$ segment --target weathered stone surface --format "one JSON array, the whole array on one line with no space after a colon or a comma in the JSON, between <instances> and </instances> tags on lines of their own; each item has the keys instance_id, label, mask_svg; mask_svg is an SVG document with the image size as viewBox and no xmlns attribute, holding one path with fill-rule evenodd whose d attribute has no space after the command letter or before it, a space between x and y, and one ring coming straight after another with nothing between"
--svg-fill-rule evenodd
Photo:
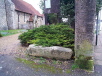
<instances>
[{"instance_id":1,"label":"weathered stone surface","mask_svg":"<svg viewBox=\"0 0 102 76\"><path fill-rule=\"evenodd\" d=\"M7 30L8 29L6 19L6 15L5 4L4 0L0 0L0 30Z\"/></svg>"},{"instance_id":2,"label":"weathered stone surface","mask_svg":"<svg viewBox=\"0 0 102 76\"><path fill-rule=\"evenodd\" d=\"M71 49L57 46L47 47L38 46L31 44L33 45L29 45L29 47L27 49L27 53L30 55L34 56L38 56L50 58L61 59L70 59L72 55L73 51Z\"/></svg>"},{"instance_id":3,"label":"weathered stone surface","mask_svg":"<svg viewBox=\"0 0 102 76\"><path fill-rule=\"evenodd\" d=\"M21 29L31 29L28 27L30 26L26 24L22 24L21 27Z\"/></svg>"},{"instance_id":4,"label":"weathered stone surface","mask_svg":"<svg viewBox=\"0 0 102 76\"><path fill-rule=\"evenodd\" d=\"M14 14L15 10L15 6L13 2L10 0L4 0L5 2L5 7L6 13L6 17L8 29L14 29L15 24L14 21L15 21L14 16L15 18Z\"/></svg>"},{"instance_id":5,"label":"weathered stone surface","mask_svg":"<svg viewBox=\"0 0 102 76\"><path fill-rule=\"evenodd\" d=\"M32 29L35 27L33 26L38 27L40 27L38 26L44 25L44 16L40 16L38 17L36 13L36 17L34 16L32 16L32 19L34 19L34 21L29 21L31 17L31 14L26 12L24 14L24 11L20 10L21 11L16 10L16 5L15 1L16 1L20 4L19 5L23 3L21 3L19 3L23 1L13 0L0 0L0 30L4 30L19 29ZM25 25L27 26L24 26ZM25 3L24 1L23 4L24 2Z\"/></svg>"}]
</instances>

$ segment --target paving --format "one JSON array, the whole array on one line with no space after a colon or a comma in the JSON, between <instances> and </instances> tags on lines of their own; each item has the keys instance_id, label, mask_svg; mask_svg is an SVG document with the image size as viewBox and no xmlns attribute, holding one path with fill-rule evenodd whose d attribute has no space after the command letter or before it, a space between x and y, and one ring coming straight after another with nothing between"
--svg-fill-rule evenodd
<instances>
[{"instance_id":1,"label":"paving","mask_svg":"<svg viewBox=\"0 0 102 76\"><path fill-rule=\"evenodd\" d=\"M101 30L98 36L98 39L97 46L94 47L94 54L95 64L100 65L102 65L102 32Z\"/></svg>"},{"instance_id":2,"label":"paving","mask_svg":"<svg viewBox=\"0 0 102 76\"><path fill-rule=\"evenodd\" d=\"M69 73L52 73L48 71L46 71L43 69L42 69L38 71L36 69L32 68L31 68L28 66L22 63L21 63L15 59L15 56L23 55L24 54L23 50L26 48L22 48L20 45L20 41L18 39L19 34L14 35L0 38L0 76L102 76L102 50L101 52L102 46L101 48L102 44L101 45L102 41L102 34L99 35L98 46L95 46L94 54L95 60L95 65L94 69L95 69L94 73L89 73L83 70L78 69L74 70Z\"/></svg>"}]
</instances>

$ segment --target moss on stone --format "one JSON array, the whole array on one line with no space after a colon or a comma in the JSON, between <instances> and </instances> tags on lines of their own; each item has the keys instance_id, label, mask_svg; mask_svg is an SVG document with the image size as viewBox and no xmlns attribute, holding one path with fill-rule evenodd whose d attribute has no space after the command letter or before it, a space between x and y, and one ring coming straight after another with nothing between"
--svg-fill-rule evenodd
<instances>
[{"instance_id":1,"label":"moss on stone","mask_svg":"<svg viewBox=\"0 0 102 76\"><path fill-rule=\"evenodd\" d=\"M44 69L45 71L49 71L53 73L58 73L56 72L62 73L62 69L60 68L55 68L55 67L44 64L38 64L33 61L23 59L19 58L17 58L17 60L25 64L26 64L31 67L36 69L37 70Z\"/></svg>"},{"instance_id":2,"label":"moss on stone","mask_svg":"<svg viewBox=\"0 0 102 76\"><path fill-rule=\"evenodd\" d=\"M76 57L79 57L81 55L88 56L92 56L93 50L93 45L87 40L84 41L80 44L78 49L75 49L75 53Z\"/></svg>"},{"instance_id":3,"label":"moss on stone","mask_svg":"<svg viewBox=\"0 0 102 76\"><path fill-rule=\"evenodd\" d=\"M68 69L67 68L66 73L71 73L71 71L72 70Z\"/></svg>"},{"instance_id":4,"label":"moss on stone","mask_svg":"<svg viewBox=\"0 0 102 76\"><path fill-rule=\"evenodd\" d=\"M93 51L93 45L87 40L86 40L82 42L77 50L75 50L76 59L75 62L79 67L79 68L88 70L92 71L93 69L94 64L93 61L92 57Z\"/></svg>"},{"instance_id":5,"label":"moss on stone","mask_svg":"<svg viewBox=\"0 0 102 76\"><path fill-rule=\"evenodd\" d=\"M93 71L94 61L86 58L87 57L79 57L79 58L75 60L75 63L80 67L78 68L84 69L89 71Z\"/></svg>"}]
</instances>

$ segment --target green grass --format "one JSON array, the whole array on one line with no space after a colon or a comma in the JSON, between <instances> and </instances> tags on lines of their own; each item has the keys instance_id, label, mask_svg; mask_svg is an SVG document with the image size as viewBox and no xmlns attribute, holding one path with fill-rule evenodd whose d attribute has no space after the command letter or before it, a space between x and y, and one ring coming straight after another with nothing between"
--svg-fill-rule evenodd
<instances>
[{"instance_id":1,"label":"green grass","mask_svg":"<svg viewBox=\"0 0 102 76\"><path fill-rule=\"evenodd\" d=\"M57 68L53 66L51 66L44 64L38 64L33 61L23 59L19 58L17 58L18 61L28 65L29 66L36 69L36 70L45 69L43 70L48 71L54 73L58 73L56 72L62 73L62 69L61 68Z\"/></svg>"},{"instance_id":2,"label":"green grass","mask_svg":"<svg viewBox=\"0 0 102 76\"><path fill-rule=\"evenodd\" d=\"M19 29L15 30L0 30L0 32L2 35L3 36L7 36L19 33L25 32L27 30L22 29Z\"/></svg>"}]
</instances>

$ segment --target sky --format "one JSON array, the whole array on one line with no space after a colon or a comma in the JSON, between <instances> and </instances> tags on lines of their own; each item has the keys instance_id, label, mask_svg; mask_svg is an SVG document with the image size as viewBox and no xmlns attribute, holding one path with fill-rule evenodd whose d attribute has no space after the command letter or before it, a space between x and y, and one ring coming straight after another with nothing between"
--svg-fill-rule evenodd
<instances>
[{"instance_id":1,"label":"sky","mask_svg":"<svg viewBox=\"0 0 102 76\"><path fill-rule=\"evenodd\" d=\"M37 10L41 13L42 13L42 11L39 6L40 0L22 0L25 1L30 4Z\"/></svg>"}]
</instances>

